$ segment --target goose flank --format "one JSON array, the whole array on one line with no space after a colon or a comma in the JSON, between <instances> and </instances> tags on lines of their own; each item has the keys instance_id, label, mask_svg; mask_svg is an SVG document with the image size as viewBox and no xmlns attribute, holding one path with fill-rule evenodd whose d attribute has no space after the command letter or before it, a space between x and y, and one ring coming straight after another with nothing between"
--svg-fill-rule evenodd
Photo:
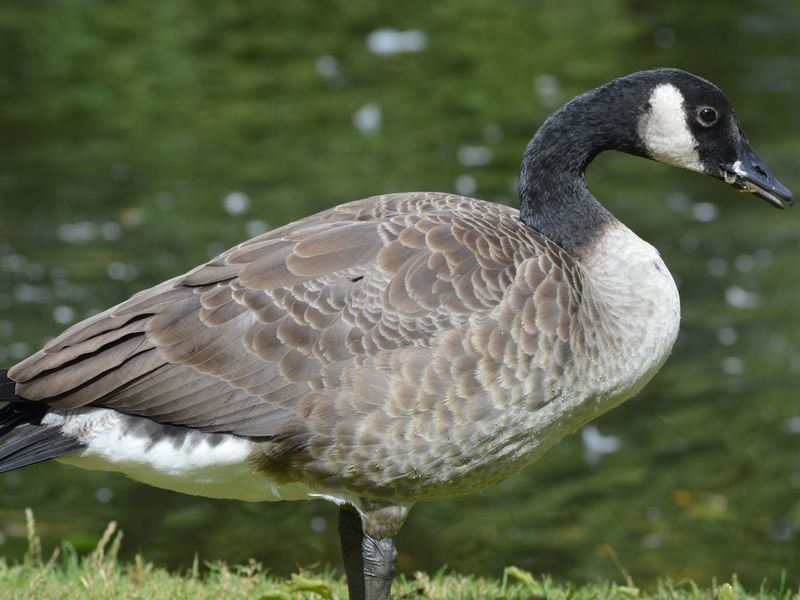
<instances>
[{"instance_id":1,"label":"goose flank","mask_svg":"<svg viewBox=\"0 0 800 600\"><path fill-rule=\"evenodd\" d=\"M587 166L600 151L617 150L716 177L779 208L793 204L792 193L774 177L750 147L731 105L716 85L682 70L657 69L624 76L570 101L543 123L525 151L519 179L520 210L452 194L425 192L387 194L344 204L250 239L191 271L142 292L116 306L69 328L37 353L0 373L0 437L0 473L52 458L84 468L119 471L141 482L189 494L254 501L324 498L340 505L340 537L351 599L388 599L396 554L393 539L414 503L478 490L518 472L567 435L639 391L667 359L679 330L680 310L677 287L657 251L612 216L588 190L583 176Z\"/></svg>"}]
</instances>

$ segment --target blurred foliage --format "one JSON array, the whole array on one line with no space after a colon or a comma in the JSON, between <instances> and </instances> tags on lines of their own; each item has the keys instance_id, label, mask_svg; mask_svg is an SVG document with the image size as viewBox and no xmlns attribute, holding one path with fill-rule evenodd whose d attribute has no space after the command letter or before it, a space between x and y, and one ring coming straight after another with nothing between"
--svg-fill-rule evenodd
<instances>
[{"instance_id":1,"label":"blurred foliage","mask_svg":"<svg viewBox=\"0 0 800 600\"><path fill-rule=\"evenodd\" d=\"M538 125L560 102L626 72L662 65L682 67L712 79L728 92L756 149L787 185L800 190L800 60L795 51L800 9L793 0L765 0L649 3L638 0L554 0L366 2L221 0L203 5L185 0L140 4L95 0L16 0L0 7L0 364L12 364L74 321L187 269L252 234L348 200L389 191L474 187L478 197L516 205L515 179L523 148ZM800 344L797 214L776 212L713 181L630 157L603 155L589 168L590 187L617 216L660 249L680 285L684 306L684 327L669 364L639 397L595 422L601 432L621 440L621 451L587 462L579 435L566 440L530 470L478 495L416 506L398 540L400 568L405 573L448 565L462 572L498 575L505 564L583 581L617 576L609 545L638 583L665 576L703 581L737 572L746 583L800 577L800 409L797 404ZM195 557L241 562L255 556L276 573L290 573L296 564L339 563L334 506L316 502L260 505L186 497L136 484L118 476L47 464L0 477L0 550L20 557L26 548L20 508L34 506L46 547L66 537L79 549L92 549L105 522L116 518L126 532L125 552L142 552L159 564L186 567ZM428 44L421 52L375 54L366 40L380 28L423 31ZM380 128L364 131L354 126L354 115L366 105L380 110ZM460 148L488 147L489 164L471 165L459 161ZM225 198L238 191L250 201L242 212L226 210Z\"/></svg>"}]
</instances>

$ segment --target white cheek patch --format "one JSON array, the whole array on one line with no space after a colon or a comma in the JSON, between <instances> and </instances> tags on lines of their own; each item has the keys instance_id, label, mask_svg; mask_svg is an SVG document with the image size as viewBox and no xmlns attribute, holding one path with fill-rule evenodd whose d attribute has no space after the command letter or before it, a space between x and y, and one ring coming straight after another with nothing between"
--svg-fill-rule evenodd
<instances>
[{"instance_id":1,"label":"white cheek patch","mask_svg":"<svg viewBox=\"0 0 800 600\"><path fill-rule=\"evenodd\" d=\"M705 172L699 157L696 140L688 127L684 110L684 98L680 91L672 84L661 84L654 89L649 99L650 110L641 119L639 125L639 133L651 158L661 162L703 173Z\"/></svg>"}]
</instances>

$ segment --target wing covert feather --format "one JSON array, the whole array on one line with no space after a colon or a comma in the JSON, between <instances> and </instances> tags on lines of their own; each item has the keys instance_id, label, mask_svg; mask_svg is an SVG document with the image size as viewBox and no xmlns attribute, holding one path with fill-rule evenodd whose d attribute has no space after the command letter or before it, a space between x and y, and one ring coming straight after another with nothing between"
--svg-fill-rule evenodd
<instances>
[{"instance_id":1,"label":"wing covert feather","mask_svg":"<svg viewBox=\"0 0 800 600\"><path fill-rule=\"evenodd\" d=\"M458 340L469 332L474 337L485 319L501 320L535 338L538 329L560 337L568 335L580 284L575 274L564 276L552 261L568 259L559 248L519 222L516 210L485 202L445 194L417 193L376 197L345 204L251 239L184 275L137 294L126 302L76 325L9 371L20 396L43 401L61 409L96 404L163 422L206 430L259 437L280 436L289 428L308 440L307 430L318 415L341 411L342 393L362 411L385 404L391 394L410 411L431 409L431 404L406 391L395 380L417 381L431 394L481 394L480 373L502 379L502 362L508 358L504 342L489 334L485 348L464 351L463 343L454 349L452 378L425 376L431 349L452 332ZM390 355L405 349L413 360L400 366ZM536 339L524 342L535 352ZM497 367L489 374L486 359Z\"/></svg>"}]
</instances>

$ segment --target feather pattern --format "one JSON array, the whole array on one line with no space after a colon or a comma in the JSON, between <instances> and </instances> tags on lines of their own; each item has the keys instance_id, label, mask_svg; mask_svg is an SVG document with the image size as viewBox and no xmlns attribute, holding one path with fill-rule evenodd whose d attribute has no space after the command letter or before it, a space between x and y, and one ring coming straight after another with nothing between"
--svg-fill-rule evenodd
<instances>
[{"instance_id":1,"label":"feather pattern","mask_svg":"<svg viewBox=\"0 0 800 600\"><path fill-rule=\"evenodd\" d=\"M608 308L594 301L586 286L599 286L588 277L583 263L548 239L520 222L517 210L464 197L434 193L410 193L369 198L336 207L249 240L184 275L138 294L128 301L75 326L9 371L20 397L44 402L59 410L98 405L168 425L182 425L210 433L234 434L259 440L252 458L257 468L278 482L304 481L316 489L347 489L370 496L414 499L471 490L503 477L559 439L557 414L577 410L587 394L603 395L602 384L593 391L592 366L575 363L576 354L590 358L621 351L628 339L620 330L600 332L585 323ZM581 377L582 395L563 395ZM537 418L542 421L540 437L531 440ZM572 429L590 417L573 420ZM556 401L552 416L544 410ZM479 457L469 450L484 447ZM596 381L610 378L598 371Z\"/></svg>"}]
</instances>

